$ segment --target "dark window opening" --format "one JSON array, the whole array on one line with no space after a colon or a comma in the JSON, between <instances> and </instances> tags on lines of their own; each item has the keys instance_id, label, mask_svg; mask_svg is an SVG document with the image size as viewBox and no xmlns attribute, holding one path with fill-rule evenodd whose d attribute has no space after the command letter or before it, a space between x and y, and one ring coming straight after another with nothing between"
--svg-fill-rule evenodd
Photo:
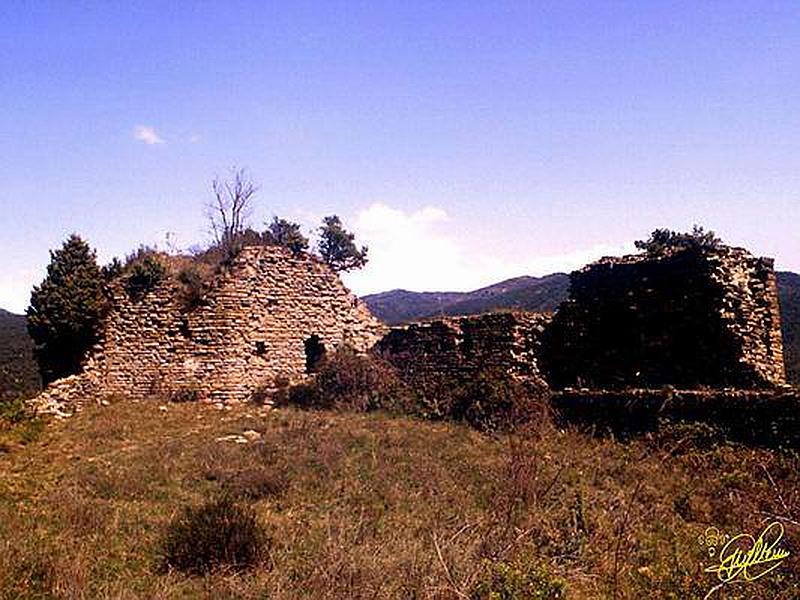
<instances>
[{"instance_id":1,"label":"dark window opening","mask_svg":"<svg viewBox=\"0 0 800 600\"><path fill-rule=\"evenodd\" d=\"M325 355L325 349L324 345L321 341L320 337L315 334L309 337L304 343L306 362L306 373L310 374L317 372L319 366Z\"/></svg>"},{"instance_id":2,"label":"dark window opening","mask_svg":"<svg viewBox=\"0 0 800 600\"><path fill-rule=\"evenodd\" d=\"M188 321L188 320L185 316L181 318L178 328L180 333L183 337L188 339L192 339L192 336Z\"/></svg>"},{"instance_id":3,"label":"dark window opening","mask_svg":"<svg viewBox=\"0 0 800 600\"><path fill-rule=\"evenodd\" d=\"M266 345L264 341L258 341L255 343L256 349L256 355L260 356L264 356L266 353Z\"/></svg>"}]
</instances>

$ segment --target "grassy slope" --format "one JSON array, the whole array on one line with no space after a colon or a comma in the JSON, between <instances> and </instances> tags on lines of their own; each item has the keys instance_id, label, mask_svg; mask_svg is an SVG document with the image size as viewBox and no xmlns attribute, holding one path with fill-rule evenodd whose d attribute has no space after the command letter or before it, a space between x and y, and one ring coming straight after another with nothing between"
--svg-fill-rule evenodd
<instances>
[{"instance_id":1,"label":"grassy slope","mask_svg":"<svg viewBox=\"0 0 800 600\"><path fill-rule=\"evenodd\" d=\"M264 414L249 406L221 412L199 404L171 405L162 413L155 404L122 402L108 407L92 407L67 422L50 425L35 441L0 452L0 598L410 598L462 599L481 574L482 559L492 556L509 560L528 554L554 577L564 578L570 598L641 598L701 598L715 580L701 569L708 562L697 539L710 524L732 532L760 530L767 514L787 513L796 523L800 518L800 460L761 450L725 445L704 449L679 433L625 443L543 428L539 436L486 437L458 425L426 423L376 414L364 415L277 410ZM254 503L274 542L270 564L246 575L217 574L203 579L155 572L157 541L170 517L186 503L198 503L228 485L245 487L261 480L288 482ZM773 575L723 597L796 598L800 593L800 552L795 554ZM243 445L214 439L249 429L264 433L261 441ZM787 539L796 548L800 528L787 522Z\"/></svg>"},{"instance_id":2,"label":"grassy slope","mask_svg":"<svg viewBox=\"0 0 800 600\"><path fill-rule=\"evenodd\" d=\"M13 314L4 310L0 309L0 400L20 394L29 394L38 390L40 386L40 380L32 354L33 344L27 332L25 316Z\"/></svg>"}]
</instances>

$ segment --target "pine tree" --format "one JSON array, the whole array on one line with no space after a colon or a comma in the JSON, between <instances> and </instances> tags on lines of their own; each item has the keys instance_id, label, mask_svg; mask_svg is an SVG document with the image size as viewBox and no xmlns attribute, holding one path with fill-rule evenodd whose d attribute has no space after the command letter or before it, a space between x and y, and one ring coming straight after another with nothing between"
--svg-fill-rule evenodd
<instances>
[{"instance_id":1,"label":"pine tree","mask_svg":"<svg viewBox=\"0 0 800 600\"><path fill-rule=\"evenodd\" d=\"M341 221L337 215L324 217L322 225L319 229L320 239L318 245L320 256L335 272L342 272L362 268L368 261L367 255L368 249L365 245L359 249L354 242L354 234L344 229Z\"/></svg>"},{"instance_id":2,"label":"pine tree","mask_svg":"<svg viewBox=\"0 0 800 600\"><path fill-rule=\"evenodd\" d=\"M27 313L28 330L35 344L35 352L43 382L46 384L64 376L77 373L88 351L97 340L105 306L103 291L104 277L96 261L96 254L83 239L73 233L59 250L51 251L51 259L45 280L33 289Z\"/></svg>"},{"instance_id":3,"label":"pine tree","mask_svg":"<svg viewBox=\"0 0 800 600\"><path fill-rule=\"evenodd\" d=\"M302 235L300 225L275 216L268 229L269 233L277 244L287 247L296 255L308 249L309 239Z\"/></svg>"}]
</instances>

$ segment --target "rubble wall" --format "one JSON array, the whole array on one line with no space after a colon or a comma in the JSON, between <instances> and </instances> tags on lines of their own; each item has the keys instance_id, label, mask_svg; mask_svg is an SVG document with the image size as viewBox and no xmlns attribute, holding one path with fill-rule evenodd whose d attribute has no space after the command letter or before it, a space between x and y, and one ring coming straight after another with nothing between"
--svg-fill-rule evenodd
<instances>
[{"instance_id":1,"label":"rubble wall","mask_svg":"<svg viewBox=\"0 0 800 600\"><path fill-rule=\"evenodd\" d=\"M156 287L137 300L131 299L120 284L111 287L111 308L105 324L102 341L89 358L82 373L47 389L39 399L39 406L72 399L77 402L91 390L99 394L141 398L156 394L222 402L247 401L256 390L273 388L278 377L294 382L304 379L307 369L306 342L314 336L318 346L329 352L344 342L365 353L387 330L324 263L308 255L295 255L281 247L244 247L230 267L218 275L198 306L188 309L182 305L180 285L173 276L164 278Z\"/></svg>"},{"instance_id":2,"label":"rubble wall","mask_svg":"<svg viewBox=\"0 0 800 600\"><path fill-rule=\"evenodd\" d=\"M424 381L436 376L462 376L476 373L484 369L503 369L518 378L538 383L543 383L538 361L541 336L551 318L547 313L504 312L464 317L452 317L394 327L376 345L375 352L397 368L406 381Z\"/></svg>"}]
</instances>

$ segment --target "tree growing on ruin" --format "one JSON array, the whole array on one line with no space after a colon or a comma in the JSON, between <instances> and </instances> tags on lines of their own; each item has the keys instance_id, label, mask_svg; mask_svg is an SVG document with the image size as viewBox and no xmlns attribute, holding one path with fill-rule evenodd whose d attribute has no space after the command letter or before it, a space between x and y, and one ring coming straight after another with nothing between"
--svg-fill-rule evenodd
<instances>
[{"instance_id":1,"label":"tree growing on ruin","mask_svg":"<svg viewBox=\"0 0 800 600\"><path fill-rule=\"evenodd\" d=\"M268 231L276 244L289 248L294 254L298 254L308 249L309 243L308 238L302 235L300 225L275 216L269 226Z\"/></svg>"},{"instance_id":2,"label":"tree growing on ruin","mask_svg":"<svg viewBox=\"0 0 800 600\"><path fill-rule=\"evenodd\" d=\"M691 232L681 233L666 229L657 229L652 232L648 240L639 240L634 243L637 249L652 255L660 255L676 249L716 249L722 244L722 240L712 231L707 231L701 226L695 225Z\"/></svg>"},{"instance_id":3,"label":"tree growing on ruin","mask_svg":"<svg viewBox=\"0 0 800 600\"><path fill-rule=\"evenodd\" d=\"M103 274L96 261L96 254L82 238L73 233L59 250L51 251L51 258L45 279L32 290L30 305L27 310L27 323L28 331L35 344L35 354L42 379L45 384L79 371L82 362L88 351L97 341L106 304L103 292L104 280Z\"/></svg>"},{"instance_id":4,"label":"tree growing on ruin","mask_svg":"<svg viewBox=\"0 0 800 600\"><path fill-rule=\"evenodd\" d=\"M212 183L213 200L207 205L207 213L211 230L215 243L223 252L226 259L230 259L238 252L242 245L241 240L242 236L248 229L249 220L252 213L252 205L253 199L258 190L258 186L253 183L243 169L234 169L229 179L223 180L216 177Z\"/></svg>"},{"instance_id":5,"label":"tree growing on ruin","mask_svg":"<svg viewBox=\"0 0 800 600\"><path fill-rule=\"evenodd\" d=\"M368 248L365 246L357 247L354 234L345 229L339 217L335 215L331 215L324 218L319 230L318 250L322 259L334 272L344 272L361 268L367 263Z\"/></svg>"}]
</instances>

